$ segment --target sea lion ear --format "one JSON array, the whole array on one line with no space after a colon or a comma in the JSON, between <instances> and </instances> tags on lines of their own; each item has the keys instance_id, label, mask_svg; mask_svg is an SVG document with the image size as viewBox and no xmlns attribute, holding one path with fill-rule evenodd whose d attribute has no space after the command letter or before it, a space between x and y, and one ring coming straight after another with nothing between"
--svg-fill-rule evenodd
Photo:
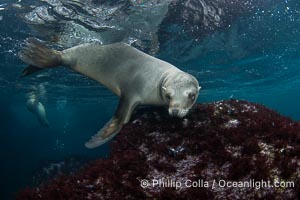
<instances>
[{"instance_id":1,"label":"sea lion ear","mask_svg":"<svg viewBox=\"0 0 300 200\"><path fill-rule=\"evenodd\" d=\"M162 86L162 89L165 91L168 89L164 86Z\"/></svg>"},{"instance_id":2,"label":"sea lion ear","mask_svg":"<svg viewBox=\"0 0 300 200\"><path fill-rule=\"evenodd\" d=\"M198 86L198 91L203 87L199 86Z\"/></svg>"}]
</instances>

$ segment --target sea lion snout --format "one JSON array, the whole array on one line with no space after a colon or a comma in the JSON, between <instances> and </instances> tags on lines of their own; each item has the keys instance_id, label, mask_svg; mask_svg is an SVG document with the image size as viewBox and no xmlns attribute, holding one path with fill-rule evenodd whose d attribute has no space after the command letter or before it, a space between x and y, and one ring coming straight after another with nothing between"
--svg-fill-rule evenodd
<instances>
[{"instance_id":1,"label":"sea lion snout","mask_svg":"<svg viewBox=\"0 0 300 200\"><path fill-rule=\"evenodd\" d=\"M173 109L172 111L172 115L173 115L177 116L179 112L179 109Z\"/></svg>"},{"instance_id":2,"label":"sea lion snout","mask_svg":"<svg viewBox=\"0 0 300 200\"><path fill-rule=\"evenodd\" d=\"M188 114L189 109L185 109L173 108L169 108L169 109L168 111L170 116L182 118L182 117L186 116L187 112Z\"/></svg>"},{"instance_id":3,"label":"sea lion snout","mask_svg":"<svg viewBox=\"0 0 300 200\"><path fill-rule=\"evenodd\" d=\"M188 110L186 112L185 110L187 109L183 109L181 105L178 103L174 103L170 102L169 106L169 110L168 111L170 116L177 117L183 117L187 114Z\"/></svg>"}]
</instances>

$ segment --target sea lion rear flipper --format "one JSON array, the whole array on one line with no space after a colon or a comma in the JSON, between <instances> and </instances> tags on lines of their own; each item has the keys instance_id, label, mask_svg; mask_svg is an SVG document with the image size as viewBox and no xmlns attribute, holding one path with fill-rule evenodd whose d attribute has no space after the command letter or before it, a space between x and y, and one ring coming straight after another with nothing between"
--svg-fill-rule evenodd
<instances>
[{"instance_id":1,"label":"sea lion rear flipper","mask_svg":"<svg viewBox=\"0 0 300 200\"><path fill-rule=\"evenodd\" d=\"M62 57L60 52L55 50L50 49L47 47L41 42L36 39L30 38L26 40L26 47L20 52L19 53L19 57L21 60L30 65L23 72L23 76L25 76L40 70L47 68L56 67L62 64Z\"/></svg>"},{"instance_id":2,"label":"sea lion rear flipper","mask_svg":"<svg viewBox=\"0 0 300 200\"><path fill-rule=\"evenodd\" d=\"M42 70L42 68L36 67L32 65L30 65L26 67L22 72L22 76L26 76L36 72Z\"/></svg>"},{"instance_id":3,"label":"sea lion rear flipper","mask_svg":"<svg viewBox=\"0 0 300 200\"><path fill-rule=\"evenodd\" d=\"M94 148L99 146L105 143L111 139L121 130L122 126L122 124L120 124L119 119L114 116L111 120L106 123L104 127L97 132L89 141L85 143L85 146L88 148Z\"/></svg>"}]
</instances>

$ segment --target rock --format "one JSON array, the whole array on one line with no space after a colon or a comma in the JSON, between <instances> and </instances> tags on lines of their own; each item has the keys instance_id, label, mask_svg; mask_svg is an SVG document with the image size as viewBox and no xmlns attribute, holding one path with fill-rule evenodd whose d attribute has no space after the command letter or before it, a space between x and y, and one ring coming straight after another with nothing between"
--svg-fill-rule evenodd
<instances>
[{"instance_id":1,"label":"rock","mask_svg":"<svg viewBox=\"0 0 300 200\"><path fill-rule=\"evenodd\" d=\"M244 33L252 19L263 13L272 12L276 13L278 11L271 10L281 3L277 0L268 1L254 0L173 0L169 5L168 12L160 24L158 34L158 38L161 56L167 59L171 59L177 62L185 63L197 58L197 60L207 53L215 48L220 49L225 48L227 53L232 45L237 46L243 45L247 41L240 41L241 35ZM245 56L243 51L235 49L234 53L240 56ZM243 19L247 19L244 26L238 22ZM252 27L254 29L261 29L258 27ZM175 59L179 57L181 59Z\"/></svg>"},{"instance_id":2,"label":"rock","mask_svg":"<svg viewBox=\"0 0 300 200\"><path fill-rule=\"evenodd\" d=\"M197 104L184 119L170 118L166 110L161 108L139 109L135 114L131 122L125 126L111 144L111 154L109 158L94 161L82 170L70 176L61 176L38 187L24 190L18 193L17 199L23 200L48 199L145 199L296 199L300 192L300 143L299 139L300 123L285 117L263 106L244 101L232 100L205 104ZM267 182L271 185L281 187L266 187Z\"/></svg>"}]
</instances>

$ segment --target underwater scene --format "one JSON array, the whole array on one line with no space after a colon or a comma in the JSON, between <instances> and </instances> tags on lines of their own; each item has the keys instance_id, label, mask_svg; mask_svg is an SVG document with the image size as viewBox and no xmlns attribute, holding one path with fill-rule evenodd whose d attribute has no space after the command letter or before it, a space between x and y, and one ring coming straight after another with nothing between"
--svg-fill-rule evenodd
<instances>
[{"instance_id":1,"label":"underwater scene","mask_svg":"<svg viewBox=\"0 0 300 200\"><path fill-rule=\"evenodd\" d=\"M299 199L300 192L300 1L295 0L36 0L0 0L0 153L1 157L0 174L0 200L16 199L22 200L147 199Z\"/></svg>"}]
</instances>

